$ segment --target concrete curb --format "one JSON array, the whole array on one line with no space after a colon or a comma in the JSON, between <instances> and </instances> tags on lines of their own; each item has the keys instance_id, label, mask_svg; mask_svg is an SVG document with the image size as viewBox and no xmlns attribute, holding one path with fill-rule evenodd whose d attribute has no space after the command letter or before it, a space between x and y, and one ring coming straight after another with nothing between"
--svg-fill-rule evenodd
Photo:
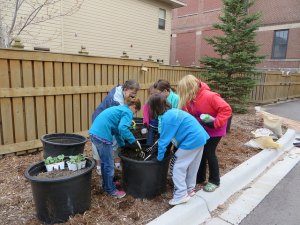
<instances>
[{"instance_id":1,"label":"concrete curb","mask_svg":"<svg viewBox=\"0 0 300 225\"><path fill-rule=\"evenodd\" d=\"M205 192L202 190L198 191L194 197L186 204L176 206L166 212L149 223L149 225L162 225L160 224L169 225L179 225L183 224L190 225L198 225L204 222L211 217L210 212L216 209L220 205L224 203L230 196L239 191L260 175L286 152L290 150L293 146L292 141L296 135L296 131L288 128L287 132L276 142L281 143L282 147L280 150L275 150L265 149L226 174L221 179L221 185L213 194Z\"/></svg>"},{"instance_id":2,"label":"concrete curb","mask_svg":"<svg viewBox=\"0 0 300 225\"><path fill-rule=\"evenodd\" d=\"M260 177L253 182L250 187L242 192L238 199L234 202L227 208L225 212L218 216L221 220L228 222L229 225L235 224L239 224L266 196L266 195L270 193L273 189L293 168L300 160L299 154L300 150L299 148L293 148L284 156L282 160L278 161L274 166L267 171ZM206 225L210 225L219 224L213 222L214 218L211 222L207 222Z\"/></svg>"}]
</instances>

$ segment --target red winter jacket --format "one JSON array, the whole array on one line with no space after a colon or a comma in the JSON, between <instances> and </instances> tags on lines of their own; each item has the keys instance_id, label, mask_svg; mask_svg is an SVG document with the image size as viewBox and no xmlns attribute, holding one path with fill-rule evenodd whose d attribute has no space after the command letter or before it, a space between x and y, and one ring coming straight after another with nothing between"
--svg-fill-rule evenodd
<instances>
[{"instance_id":1,"label":"red winter jacket","mask_svg":"<svg viewBox=\"0 0 300 225\"><path fill-rule=\"evenodd\" d=\"M226 135L226 128L228 119L232 114L232 110L230 106L218 93L212 92L206 83L201 82L199 91L195 99L187 104L183 109L188 112L192 115L200 122L207 132L211 137L224 136ZM200 119L200 114L208 114L215 117L214 124L214 128L210 128L206 126Z\"/></svg>"}]
</instances>

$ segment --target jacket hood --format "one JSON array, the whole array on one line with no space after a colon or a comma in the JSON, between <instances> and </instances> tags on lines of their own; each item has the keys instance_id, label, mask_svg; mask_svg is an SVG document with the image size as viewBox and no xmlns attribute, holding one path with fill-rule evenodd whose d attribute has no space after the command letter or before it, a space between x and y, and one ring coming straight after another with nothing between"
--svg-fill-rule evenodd
<instances>
[{"instance_id":1,"label":"jacket hood","mask_svg":"<svg viewBox=\"0 0 300 225\"><path fill-rule=\"evenodd\" d=\"M201 81L200 82L200 89L201 91L206 90L210 90L210 87L205 83Z\"/></svg>"}]
</instances>

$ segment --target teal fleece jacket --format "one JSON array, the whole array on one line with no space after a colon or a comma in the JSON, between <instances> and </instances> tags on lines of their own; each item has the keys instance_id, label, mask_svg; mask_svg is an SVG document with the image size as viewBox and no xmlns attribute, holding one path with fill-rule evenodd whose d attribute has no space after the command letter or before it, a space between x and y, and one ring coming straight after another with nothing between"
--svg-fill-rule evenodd
<instances>
[{"instance_id":1,"label":"teal fleece jacket","mask_svg":"<svg viewBox=\"0 0 300 225\"><path fill-rule=\"evenodd\" d=\"M161 117L161 132L160 137L158 143L158 153L157 160L161 161L164 157L165 152L167 147L171 141L179 148L183 150L193 150L205 145L207 140L209 139L209 135L207 133L204 129L194 117L188 113L182 110L173 108L165 112Z\"/></svg>"},{"instance_id":2,"label":"teal fleece jacket","mask_svg":"<svg viewBox=\"0 0 300 225\"><path fill-rule=\"evenodd\" d=\"M133 113L127 105L121 106L113 106L104 110L96 117L89 130L89 133L107 141L112 142L113 140L113 135L115 135L117 141L119 146L123 147L125 144L124 140L127 140L131 144L135 142L136 140L134 136L129 129L131 125L133 117Z\"/></svg>"}]
</instances>

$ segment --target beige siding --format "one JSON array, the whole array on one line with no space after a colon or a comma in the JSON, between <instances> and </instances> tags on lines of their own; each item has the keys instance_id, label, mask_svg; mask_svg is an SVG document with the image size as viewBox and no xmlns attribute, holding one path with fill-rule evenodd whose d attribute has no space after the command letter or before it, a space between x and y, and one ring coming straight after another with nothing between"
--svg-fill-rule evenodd
<instances>
[{"instance_id":1,"label":"beige siding","mask_svg":"<svg viewBox=\"0 0 300 225\"><path fill-rule=\"evenodd\" d=\"M85 0L79 12L72 16L64 18L64 47L63 51L70 53L78 53L81 45L85 45L90 54L112 57L119 57L125 50L130 58L137 58L147 59L149 55L153 55L153 59L163 59L165 63L169 62L171 19L170 15L171 9L170 7L161 3L153 1L131 0L113 0L113 4L111 0ZM166 9L167 13L166 24L166 31L158 30L158 18L159 8ZM63 7L68 7L67 2Z\"/></svg>"},{"instance_id":2,"label":"beige siding","mask_svg":"<svg viewBox=\"0 0 300 225\"><path fill-rule=\"evenodd\" d=\"M54 52L78 53L82 45L85 46L90 55L95 55L109 57L120 57L125 50L130 58L137 59L141 58L146 60L151 54L154 60L158 59L163 60L165 64L169 64L171 25L171 6L166 4L162 1L148 0L84 0L80 9L74 14L70 16L60 17L42 24L29 26L20 36L26 49L33 49L33 46L48 47ZM166 30L158 30L158 22L159 8L166 9ZM64 12L74 5L75 0L64 0L55 6L58 11ZM8 6L5 14L7 23L11 22L11 9ZM22 9L19 16L29 14L28 6ZM7 0L0 0L2 2Z\"/></svg>"},{"instance_id":3,"label":"beige siding","mask_svg":"<svg viewBox=\"0 0 300 225\"><path fill-rule=\"evenodd\" d=\"M19 36L26 49L33 49L34 46L49 47L53 51L62 51L62 27L61 18L57 18L36 25L32 24L26 27ZM1 10L1 16L3 25L7 27L3 29L7 30L10 28L12 21L14 9L14 4L5 0L0 0ZM18 16L16 22L15 28L13 34L14 37L21 28L23 23L20 23L20 21L28 17L32 11L28 3L25 1L18 12ZM53 5L50 10L60 11L61 7L61 3ZM38 14L38 18L46 17L46 9L42 9Z\"/></svg>"}]
</instances>

